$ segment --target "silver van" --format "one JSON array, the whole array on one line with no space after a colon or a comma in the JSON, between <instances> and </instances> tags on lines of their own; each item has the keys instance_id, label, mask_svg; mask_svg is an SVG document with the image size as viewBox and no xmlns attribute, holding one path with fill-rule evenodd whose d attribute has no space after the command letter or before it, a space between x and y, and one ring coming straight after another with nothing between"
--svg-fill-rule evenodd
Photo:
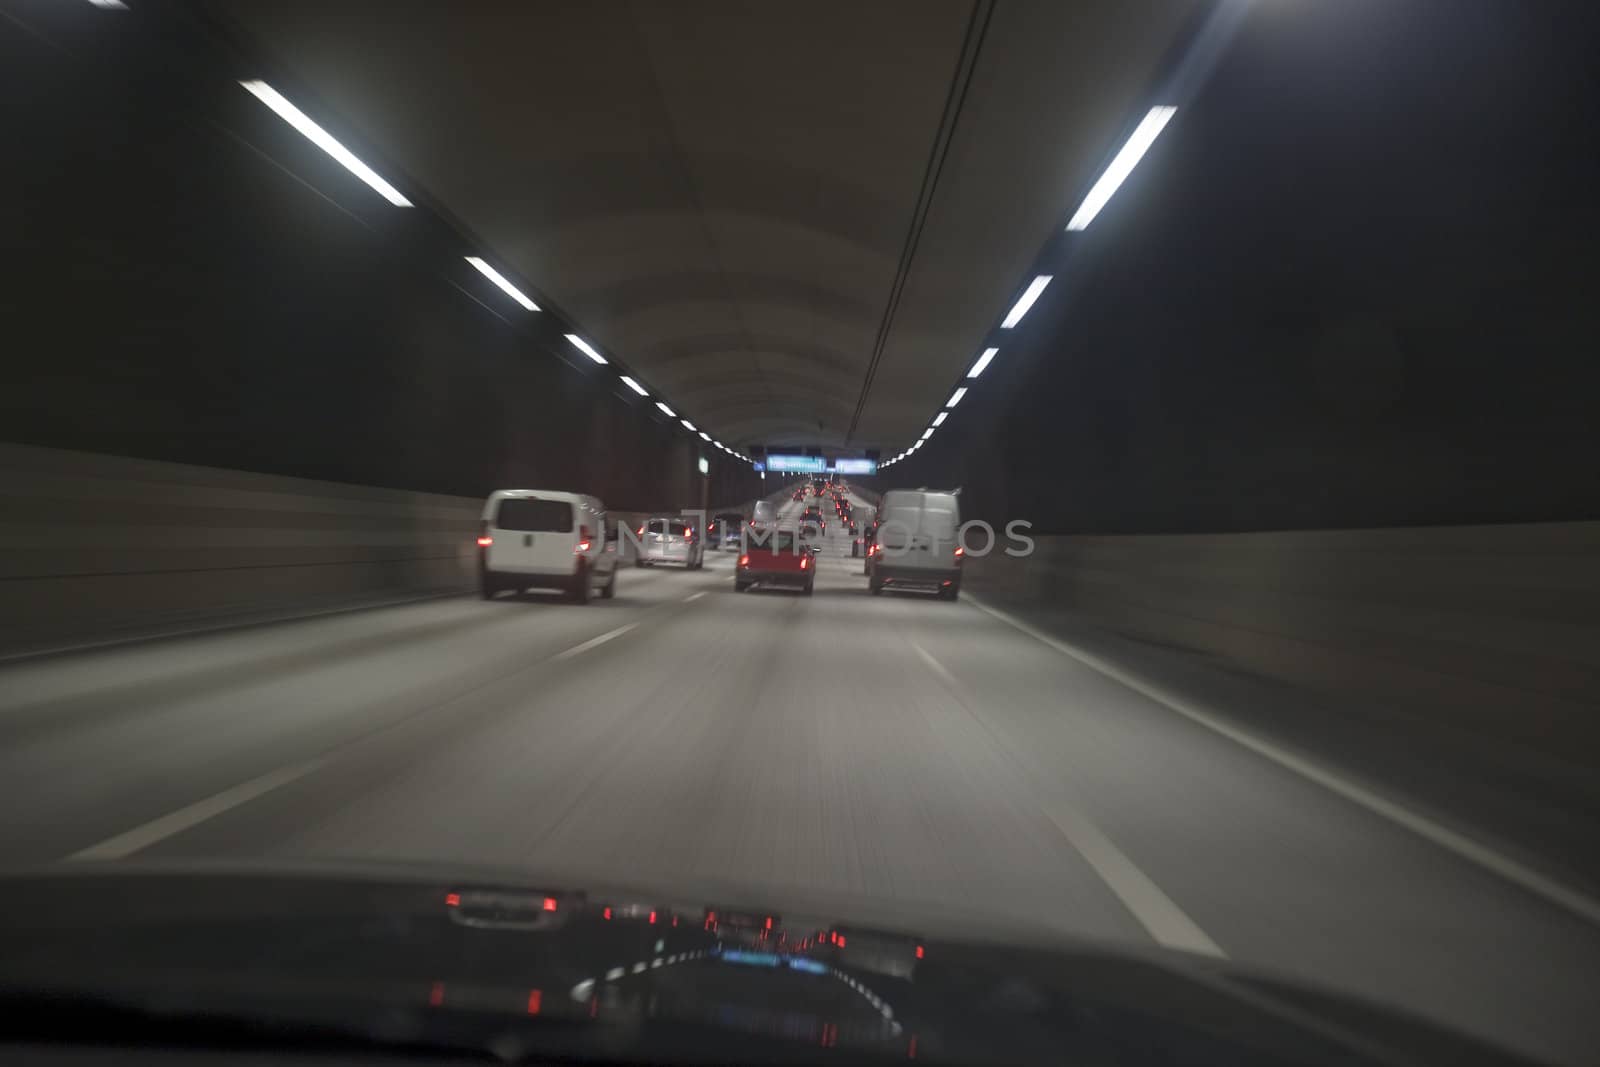
<instances>
[{"instance_id":1,"label":"silver van","mask_svg":"<svg viewBox=\"0 0 1600 1067\"><path fill-rule=\"evenodd\" d=\"M956 493L922 490L888 490L879 504L875 546L867 564L871 593L880 595L884 589L926 589L953 600L959 596L963 553L957 536L961 521Z\"/></svg>"},{"instance_id":2,"label":"silver van","mask_svg":"<svg viewBox=\"0 0 1600 1067\"><path fill-rule=\"evenodd\" d=\"M537 588L561 589L578 603L586 603L594 592L608 599L615 594L618 548L615 530L608 527L604 505L597 497L546 490L499 490L490 495L483 509L477 543L481 595L487 600L506 590L519 592Z\"/></svg>"}]
</instances>

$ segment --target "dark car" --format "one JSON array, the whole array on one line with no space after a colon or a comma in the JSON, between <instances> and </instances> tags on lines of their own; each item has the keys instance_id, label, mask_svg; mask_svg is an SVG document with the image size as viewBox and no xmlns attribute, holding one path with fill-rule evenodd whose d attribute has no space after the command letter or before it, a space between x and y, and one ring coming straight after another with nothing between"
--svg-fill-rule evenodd
<instances>
[{"instance_id":1,"label":"dark car","mask_svg":"<svg viewBox=\"0 0 1600 1067\"><path fill-rule=\"evenodd\" d=\"M56 869L0 880L0 905L12 920L0 929L0 1023L11 1063L166 1062L870 1063L1278 1064L1509 1063L1504 1054L1415 1019L1216 960L1154 948L1122 951L1042 933L1002 943L970 914L906 907L893 927L817 909L798 915L682 894L563 888L493 874L299 869L284 873L219 869L197 872L135 865L114 870Z\"/></svg>"}]
</instances>

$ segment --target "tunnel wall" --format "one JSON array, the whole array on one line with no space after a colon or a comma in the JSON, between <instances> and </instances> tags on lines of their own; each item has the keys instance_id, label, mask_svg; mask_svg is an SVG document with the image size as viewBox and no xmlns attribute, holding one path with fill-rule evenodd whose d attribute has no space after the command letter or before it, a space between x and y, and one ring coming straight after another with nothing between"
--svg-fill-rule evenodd
<instances>
[{"instance_id":1,"label":"tunnel wall","mask_svg":"<svg viewBox=\"0 0 1600 1067\"><path fill-rule=\"evenodd\" d=\"M476 588L474 544L483 498L416 492L30 446L0 444L0 643L0 655L204 628L260 619L280 619L423 596L468 593ZM634 526L645 512L610 510L612 520ZM621 542L625 561L634 558L630 544ZM727 507L749 510L748 502Z\"/></svg>"},{"instance_id":2,"label":"tunnel wall","mask_svg":"<svg viewBox=\"0 0 1600 1067\"><path fill-rule=\"evenodd\" d=\"M1237 668L1336 698L1341 710L1398 725L1408 717L1431 727L1461 731L1565 759L1600 765L1600 618L1593 609L1600 595L1600 521L1426 528L1277 532L1257 534L1039 537L1033 555L1018 560L997 554L967 561L964 585L998 607L1014 606L1048 622L1085 623L1155 643L1199 651Z\"/></svg>"},{"instance_id":3,"label":"tunnel wall","mask_svg":"<svg viewBox=\"0 0 1600 1067\"><path fill-rule=\"evenodd\" d=\"M708 458L712 499L751 499L760 485L749 468L704 445L620 383L613 367L599 368L567 345L557 307L525 315L463 262L464 253L495 254L425 204L396 212L237 86L264 67L212 41L181 5L142 5L138 18L109 17L91 5L45 5L0 23L0 90L36 105L0 112L6 155L0 174L6 273L0 292L0 438L13 443L478 499L497 487L532 486L593 493L614 506L651 511L700 504L699 457ZM562 278L534 279L559 290ZM338 131L359 146L359 131Z\"/></svg>"}]
</instances>

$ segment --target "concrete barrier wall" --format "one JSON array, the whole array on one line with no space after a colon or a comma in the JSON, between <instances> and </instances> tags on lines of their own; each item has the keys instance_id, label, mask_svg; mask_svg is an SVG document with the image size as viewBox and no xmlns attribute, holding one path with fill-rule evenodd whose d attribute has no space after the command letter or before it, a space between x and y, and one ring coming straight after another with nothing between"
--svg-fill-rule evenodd
<instances>
[{"instance_id":1,"label":"concrete barrier wall","mask_svg":"<svg viewBox=\"0 0 1600 1067\"><path fill-rule=\"evenodd\" d=\"M1018 560L999 553L967 563L965 588L990 600L1081 621L1153 642L1200 650L1248 671L1337 696L1372 715L1412 715L1570 758L1600 761L1600 522L1172 536L1039 537L1034 555Z\"/></svg>"},{"instance_id":2,"label":"concrete barrier wall","mask_svg":"<svg viewBox=\"0 0 1600 1067\"><path fill-rule=\"evenodd\" d=\"M471 592L476 586L475 538L483 500L0 443L0 655L258 619L286 617L416 596ZM634 526L644 513L613 510L611 518ZM629 563L634 554L625 539L620 547Z\"/></svg>"},{"instance_id":3,"label":"concrete barrier wall","mask_svg":"<svg viewBox=\"0 0 1600 1067\"><path fill-rule=\"evenodd\" d=\"M479 500L16 445L0 445L0 648L13 650L197 624L229 616L334 607L371 598L466 590L472 583Z\"/></svg>"}]
</instances>

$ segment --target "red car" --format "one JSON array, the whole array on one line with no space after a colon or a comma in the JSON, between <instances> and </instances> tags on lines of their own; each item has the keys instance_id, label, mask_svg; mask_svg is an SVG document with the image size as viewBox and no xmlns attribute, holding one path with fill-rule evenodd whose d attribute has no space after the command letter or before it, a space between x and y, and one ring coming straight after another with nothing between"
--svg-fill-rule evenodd
<instances>
[{"instance_id":1,"label":"red car","mask_svg":"<svg viewBox=\"0 0 1600 1067\"><path fill-rule=\"evenodd\" d=\"M773 530L766 538L754 533L748 536L745 551L738 559L735 575L735 591L742 592L755 585L796 588L809 596L813 591L816 562L813 552L800 544L796 533L789 530Z\"/></svg>"}]
</instances>

